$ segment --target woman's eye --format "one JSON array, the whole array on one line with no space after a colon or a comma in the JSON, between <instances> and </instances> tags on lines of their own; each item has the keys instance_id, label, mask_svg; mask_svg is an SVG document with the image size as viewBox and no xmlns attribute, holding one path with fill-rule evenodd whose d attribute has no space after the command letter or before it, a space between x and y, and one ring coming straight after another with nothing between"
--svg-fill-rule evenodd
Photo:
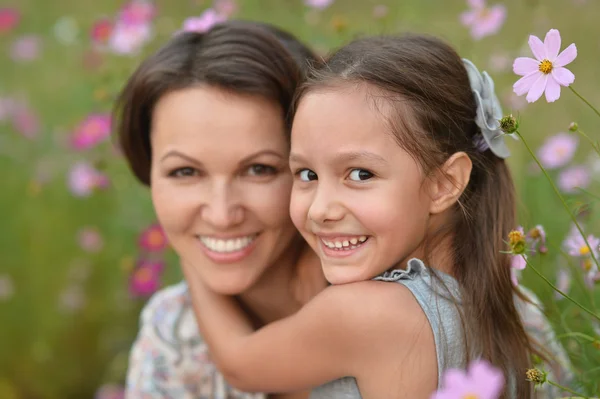
<instances>
[{"instance_id":1,"label":"woman's eye","mask_svg":"<svg viewBox=\"0 0 600 399\"><path fill-rule=\"evenodd\" d=\"M195 169L190 167L184 167L182 168L178 168L169 173L169 176L174 177L186 177L195 176L197 173Z\"/></svg>"},{"instance_id":2,"label":"woman's eye","mask_svg":"<svg viewBox=\"0 0 600 399\"><path fill-rule=\"evenodd\" d=\"M357 181L364 181L369 179L373 177L373 173L369 172L368 170L362 169L352 169L349 176L350 180Z\"/></svg>"},{"instance_id":3,"label":"woman's eye","mask_svg":"<svg viewBox=\"0 0 600 399\"><path fill-rule=\"evenodd\" d=\"M317 180L317 174L311 170L307 169L303 169L298 172L298 175L301 181L310 181Z\"/></svg>"},{"instance_id":4,"label":"woman's eye","mask_svg":"<svg viewBox=\"0 0 600 399\"><path fill-rule=\"evenodd\" d=\"M251 176L259 176L272 175L276 173L277 169L271 166L262 164L256 164L250 166L247 171L247 174Z\"/></svg>"}]
</instances>

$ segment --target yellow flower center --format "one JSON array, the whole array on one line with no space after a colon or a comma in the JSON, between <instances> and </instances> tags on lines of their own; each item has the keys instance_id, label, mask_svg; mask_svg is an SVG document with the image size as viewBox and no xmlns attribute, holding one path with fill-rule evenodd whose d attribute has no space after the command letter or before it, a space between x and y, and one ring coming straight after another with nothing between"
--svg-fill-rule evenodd
<instances>
[{"instance_id":1,"label":"yellow flower center","mask_svg":"<svg viewBox=\"0 0 600 399\"><path fill-rule=\"evenodd\" d=\"M479 399L479 396L474 394L467 394L462 397L462 399Z\"/></svg>"},{"instance_id":2,"label":"yellow flower center","mask_svg":"<svg viewBox=\"0 0 600 399\"><path fill-rule=\"evenodd\" d=\"M588 246L586 244L579 249L580 253L580 255L584 256L590 254L590 250Z\"/></svg>"},{"instance_id":3,"label":"yellow flower center","mask_svg":"<svg viewBox=\"0 0 600 399\"><path fill-rule=\"evenodd\" d=\"M552 70L553 69L553 65L552 62L547 59L545 59L541 61L539 65L539 71L545 74L549 74Z\"/></svg>"},{"instance_id":4,"label":"yellow flower center","mask_svg":"<svg viewBox=\"0 0 600 399\"><path fill-rule=\"evenodd\" d=\"M524 241L525 239L524 234L520 231L518 230L514 230L510 232L508 236L509 238L510 245L513 246Z\"/></svg>"},{"instance_id":5,"label":"yellow flower center","mask_svg":"<svg viewBox=\"0 0 600 399\"><path fill-rule=\"evenodd\" d=\"M541 237L541 233L539 229L537 228L533 228L529 233L532 238L536 239Z\"/></svg>"}]
</instances>

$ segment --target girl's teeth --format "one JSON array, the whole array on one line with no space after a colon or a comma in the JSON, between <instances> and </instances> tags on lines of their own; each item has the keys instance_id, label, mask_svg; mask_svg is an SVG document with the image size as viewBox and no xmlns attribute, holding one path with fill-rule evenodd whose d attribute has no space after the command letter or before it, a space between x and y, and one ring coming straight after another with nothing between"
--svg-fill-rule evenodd
<instances>
[{"instance_id":1,"label":"girl's teeth","mask_svg":"<svg viewBox=\"0 0 600 399\"><path fill-rule=\"evenodd\" d=\"M354 249L367 240L367 236L361 236L358 238L353 238L349 240L345 240L341 242L337 241L333 242L322 239L324 245L331 249L338 250L343 250Z\"/></svg>"}]
</instances>

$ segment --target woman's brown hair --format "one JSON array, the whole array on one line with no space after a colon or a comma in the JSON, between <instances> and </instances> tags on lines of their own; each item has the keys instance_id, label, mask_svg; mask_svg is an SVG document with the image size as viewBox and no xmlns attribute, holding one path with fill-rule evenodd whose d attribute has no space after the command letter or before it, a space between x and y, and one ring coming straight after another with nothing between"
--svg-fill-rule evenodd
<instances>
[{"instance_id":1,"label":"woman's brown hair","mask_svg":"<svg viewBox=\"0 0 600 399\"><path fill-rule=\"evenodd\" d=\"M206 33L189 32L178 34L155 53L142 62L129 79L118 97L114 109L115 130L118 142L135 176L145 185L149 185L151 161L150 136L153 109L160 98L172 91L203 84L217 87L239 94L261 96L279 105L288 130L291 124L290 109L296 89L304 78L308 64L314 61L313 53L292 35L268 24L242 21L228 21L214 27Z\"/></svg>"},{"instance_id":2,"label":"woman's brown hair","mask_svg":"<svg viewBox=\"0 0 600 399\"><path fill-rule=\"evenodd\" d=\"M463 61L451 47L439 39L422 35L368 37L357 40L340 49L328 59L326 67L312 71L306 83L298 92L296 102L300 101L308 92L325 87L333 89L342 85L369 85L376 104L386 103L381 115L386 118L400 145L412 155L426 173L437 171L452 154L463 151L472 159L473 167L468 185L454 208L448 225L426 239L425 248L432 248L441 237L449 237L453 249L452 260L453 272L461 288L461 312L467 346L464 351L467 362L471 353L480 355L502 370L511 382L503 397L531 398L530 384L522 377L529 366L532 349L514 302L515 289L510 280L510 257L501 251L505 250L503 239L515 226L515 198L513 182L505 161L495 156L490 150L480 151L473 142L481 131L475 122L476 104Z\"/></svg>"}]
</instances>

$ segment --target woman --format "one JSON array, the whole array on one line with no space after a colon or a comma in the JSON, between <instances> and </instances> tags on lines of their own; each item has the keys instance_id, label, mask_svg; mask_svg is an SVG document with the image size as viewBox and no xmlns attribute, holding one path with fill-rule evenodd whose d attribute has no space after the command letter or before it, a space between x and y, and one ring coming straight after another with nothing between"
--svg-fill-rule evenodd
<instances>
[{"instance_id":1,"label":"woman","mask_svg":"<svg viewBox=\"0 0 600 399\"><path fill-rule=\"evenodd\" d=\"M296 87L303 77L305 66L313 54L292 36L267 25L237 21L219 25L206 34L186 33L177 36L141 64L124 89L116 106L119 141L133 172L142 183L150 186L156 214L172 246L181 257L200 260L202 266L198 271L207 285L217 292L236 296L257 327L295 312L309 296L326 286L316 257L309 251L291 223L288 210L292 179L288 164L290 122L288 112ZM261 396L240 393L227 386L211 362L197 330L186 285L182 283L156 294L142 313L140 333L132 351L128 382L128 397L171 397L252 398ZM307 392L284 397L308 397Z\"/></svg>"},{"instance_id":2,"label":"woman","mask_svg":"<svg viewBox=\"0 0 600 399\"><path fill-rule=\"evenodd\" d=\"M294 91L303 76L303 67L312 57L310 51L290 35L266 25L228 21L205 34L181 34L138 67L123 91L116 108L120 144L136 177L151 188L156 213L175 251L183 258L197 260L199 277L213 291L236 296L257 327L293 313L308 299L325 286L317 260L297 234L288 216L288 206L292 178L287 166L289 127L288 111ZM240 393L228 386L210 360L197 328L186 284L182 283L157 293L142 312L140 332L132 350L128 382L128 398L173 397L255 398L263 396ZM342 397L344 388L337 385L336 397ZM308 397L307 392L284 397Z\"/></svg>"}]
</instances>

